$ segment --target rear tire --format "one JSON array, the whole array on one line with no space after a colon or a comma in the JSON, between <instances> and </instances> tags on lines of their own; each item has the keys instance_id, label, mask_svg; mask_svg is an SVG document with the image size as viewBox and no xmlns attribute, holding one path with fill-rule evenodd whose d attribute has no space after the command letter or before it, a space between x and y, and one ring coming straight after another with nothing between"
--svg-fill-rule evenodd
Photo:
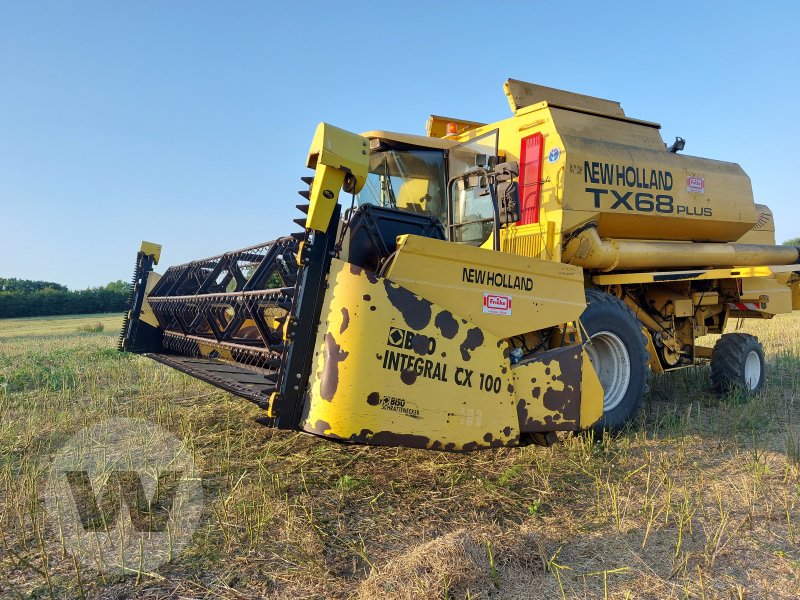
<instances>
[{"instance_id":1,"label":"rear tire","mask_svg":"<svg viewBox=\"0 0 800 600\"><path fill-rule=\"evenodd\" d=\"M733 389L743 391L747 393L756 393L763 389L765 381L765 362L763 348L757 337L748 334L736 333L722 335L715 345L712 353L711 364L711 379L714 390L720 393L725 393Z\"/></svg>"},{"instance_id":2,"label":"rear tire","mask_svg":"<svg viewBox=\"0 0 800 600\"><path fill-rule=\"evenodd\" d=\"M625 303L613 296L595 289L586 289L587 308L579 319L589 337L589 342L584 346L605 392L603 416L592 428L598 435L605 431L619 431L636 415L647 389L649 373L649 356L641 324Z\"/></svg>"}]
</instances>

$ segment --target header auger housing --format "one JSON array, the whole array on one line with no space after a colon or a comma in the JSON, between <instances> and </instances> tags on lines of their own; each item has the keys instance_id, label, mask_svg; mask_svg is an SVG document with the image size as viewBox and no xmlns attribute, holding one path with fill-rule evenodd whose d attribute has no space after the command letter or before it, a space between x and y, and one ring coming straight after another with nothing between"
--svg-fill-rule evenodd
<instances>
[{"instance_id":1,"label":"header auger housing","mask_svg":"<svg viewBox=\"0 0 800 600\"><path fill-rule=\"evenodd\" d=\"M695 344L698 336L723 332L729 317L768 318L800 307L799 249L775 245L771 211L753 201L749 179L738 165L678 154L664 145L655 123L628 118L618 103L508 79L505 89L515 116L494 124L432 116L428 123L429 137L374 131L359 135L325 124L318 126L306 161L315 176L304 177L302 233L170 268L161 277L153 271L161 247L145 243L138 255L131 302L119 348L143 354L252 401L265 410L263 421L270 426L304 431L341 441L459 451L551 441L557 431L619 429L638 411L649 371L663 372L710 360L716 389L734 385L756 391L763 385L763 353L754 338L725 336L714 350ZM353 208L342 215L338 196L353 195Z\"/></svg>"}]
</instances>

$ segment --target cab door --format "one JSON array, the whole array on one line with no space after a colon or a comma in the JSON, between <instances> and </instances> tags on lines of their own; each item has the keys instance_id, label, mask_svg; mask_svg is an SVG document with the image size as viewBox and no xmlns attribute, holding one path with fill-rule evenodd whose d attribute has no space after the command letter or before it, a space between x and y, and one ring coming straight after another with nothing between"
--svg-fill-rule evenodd
<instances>
[{"instance_id":1,"label":"cab door","mask_svg":"<svg viewBox=\"0 0 800 600\"><path fill-rule=\"evenodd\" d=\"M499 129L487 133L453 147L447 151L448 173L448 211L447 236L449 241L479 246L485 242L492 233L494 218L494 210L485 172L493 168L497 161Z\"/></svg>"}]
</instances>

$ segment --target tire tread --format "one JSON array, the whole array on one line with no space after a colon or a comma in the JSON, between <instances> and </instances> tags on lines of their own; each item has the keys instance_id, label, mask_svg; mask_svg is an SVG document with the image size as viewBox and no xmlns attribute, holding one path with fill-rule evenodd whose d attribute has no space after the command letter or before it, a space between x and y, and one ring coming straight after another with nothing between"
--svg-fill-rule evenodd
<instances>
[{"instance_id":1,"label":"tire tread","mask_svg":"<svg viewBox=\"0 0 800 600\"><path fill-rule=\"evenodd\" d=\"M607 424L605 414L593 428L597 434L601 434L603 430L617 431L623 428L635 415L649 389L649 353L647 349L647 339L641 330L643 326L630 307L618 298L600 290L588 287L585 291L587 304L596 304L605 305L610 314L617 313L615 317L624 320L630 320L640 330L641 340L641 357L642 363L640 367L646 373L644 381L641 386L641 392L635 407L627 414L624 422ZM635 353L629 350L629 356L633 362ZM632 377L636 371L636 367L632 363Z\"/></svg>"}]
</instances>

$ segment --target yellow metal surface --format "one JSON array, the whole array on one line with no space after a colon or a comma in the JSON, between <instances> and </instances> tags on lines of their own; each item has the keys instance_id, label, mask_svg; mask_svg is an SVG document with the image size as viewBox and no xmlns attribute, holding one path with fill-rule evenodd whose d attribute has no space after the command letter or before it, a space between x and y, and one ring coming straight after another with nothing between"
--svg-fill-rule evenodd
<instances>
[{"instance_id":1,"label":"yellow metal surface","mask_svg":"<svg viewBox=\"0 0 800 600\"><path fill-rule=\"evenodd\" d=\"M772 211L766 205L760 204L754 204L757 212L756 223L751 230L750 230L737 240L737 243L750 244L773 245L776 243L775 236L775 225Z\"/></svg>"},{"instance_id":2,"label":"yellow metal surface","mask_svg":"<svg viewBox=\"0 0 800 600\"><path fill-rule=\"evenodd\" d=\"M456 133L461 134L469 130L485 125L485 123L483 123L434 115L431 115L426 124L426 130L429 137L443 138L451 133L446 129L450 123L454 123L456 127Z\"/></svg>"},{"instance_id":3,"label":"yellow metal surface","mask_svg":"<svg viewBox=\"0 0 800 600\"><path fill-rule=\"evenodd\" d=\"M603 271L652 269L661 268L715 267L776 265L795 264L800 256L797 247L774 245L775 246L731 243L708 243L651 241L647 242L624 240L600 239L597 228L592 227L578 233L567 242L562 258L566 262L580 266L586 269Z\"/></svg>"},{"instance_id":4,"label":"yellow metal surface","mask_svg":"<svg viewBox=\"0 0 800 600\"><path fill-rule=\"evenodd\" d=\"M581 391L580 404L580 423L581 429L586 429L596 422L602 417L604 393L601 383L592 365L588 354L583 350L581 351L582 371Z\"/></svg>"},{"instance_id":5,"label":"yellow metal surface","mask_svg":"<svg viewBox=\"0 0 800 600\"><path fill-rule=\"evenodd\" d=\"M653 373L660 374L664 373L664 370L659 359L651 333L646 327L642 327L642 332L647 341L648 359L648 366Z\"/></svg>"},{"instance_id":6,"label":"yellow metal surface","mask_svg":"<svg viewBox=\"0 0 800 600\"><path fill-rule=\"evenodd\" d=\"M311 187L309 208L306 227L318 231L325 231L329 224L332 212L347 177L351 178L352 184L348 191L357 192L361 190L367 177L369 166L369 148L367 139L358 135L325 123L320 123L316 130L307 159L307 166L316 170Z\"/></svg>"},{"instance_id":7,"label":"yellow metal surface","mask_svg":"<svg viewBox=\"0 0 800 600\"><path fill-rule=\"evenodd\" d=\"M577 320L585 308L583 270L567 265L520 256L515 256L475 247L408 235L399 237L397 253L385 276L426 298L461 315L471 323L499 337L508 337Z\"/></svg>"},{"instance_id":8,"label":"yellow metal surface","mask_svg":"<svg viewBox=\"0 0 800 600\"><path fill-rule=\"evenodd\" d=\"M148 275L145 291L145 297L139 317L140 320L152 326L157 328L160 326L147 300L147 297L161 277L158 273L151 271ZM158 246L158 253L162 247ZM143 242L143 248L144 246L145 242ZM157 256L155 262L157 262Z\"/></svg>"},{"instance_id":9,"label":"yellow metal surface","mask_svg":"<svg viewBox=\"0 0 800 600\"><path fill-rule=\"evenodd\" d=\"M543 357L513 366L514 388L521 397L523 405L519 407L522 428L527 431L549 431L555 426L560 429L574 429L585 428L596 422L602 416L603 400L602 387L585 351L578 344L548 351ZM564 410L565 404L563 400L565 396L575 397L568 405L572 410Z\"/></svg>"},{"instance_id":10,"label":"yellow metal surface","mask_svg":"<svg viewBox=\"0 0 800 600\"><path fill-rule=\"evenodd\" d=\"M412 146L417 146L425 148L440 149L448 149L458 144L458 142L452 140L446 139L394 132L376 130L372 130L362 133L361 135L371 140L386 140Z\"/></svg>"},{"instance_id":11,"label":"yellow metal surface","mask_svg":"<svg viewBox=\"0 0 800 600\"><path fill-rule=\"evenodd\" d=\"M322 311L322 320L316 342L301 428L309 432L346 441L460 451L518 444L522 432L576 430L598 412L596 406L582 408L582 402L603 403L594 371L587 369L579 346L559 349L521 367L511 367L507 342L455 313L395 283L334 258ZM515 389L516 373L524 374L522 388ZM584 383L597 398L589 398L580 392Z\"/></svg>"},{"instance_id":12,"label":"yellow metal surface","mask_svg":"<svg viewBox=\"0 0 800 600\"><path fill-rule=\"evenodd\" d=\"M572 107L601 114L624 117L625 114L619 102L604 99L566 91L509 78L504 85L504 90L508 99L512 112L516 112L523 108L543 102L553 105Z\"/></svg>"},{"instance_id":13,"label":"yellow metal surface","mask_svg":"<svg viewBox=\"0 0 800 600\"><path fill-rule=\"evenodd\" d=\"M510 80L505 89L517 114L511 118L469 130L457 138L462 142L499 128L499 147L506 160L519 160L522 138L541 132L545 141L542 162L540 221L554 223L558 246L566 234L589 221L597 221L601 237L607 238L647 240L735 241L752 229L758 218L749 178L738 164L667 152L657 124L627 118L615 102Z\"/></svg>"},{"instance_id":14,"label":"yellow metal surface","mask_svg":"<svg viewBox=\"0 0 800 600\"><path fill-rule=\"evenodd\" d=\"M764 266L757 267L737 267L721 269L708 269L676 271L645 272L635 273L604 274L592 276L592 281L596 284L602 286L620 284L624 285L656 282L743 278L754 277L770 277L775 269Z\"/></svg>"},{"instance_id":15,"label":"yellow metal surface","mask_svg":"<svg viewBox=\"0 0 800 600\"><path fill-rule=\"evenodd\" d=\"M158 264L160 257L162 246L158 244L145 241L141 241L140 251L149 256L153 256L154 260L154 264Z\"/></svg>"},{"instance_id":16,"label":"yellow metal surface","mask_svg":"<svg viewBox=\"0 0 800 600\"><path fill-rule=\"evenodd\" d=\"M762 304L762 308L761 312L773 315L788 313L792 312L792 290L788 287L780 283L773 278L761 277L756 278L746 278L742 280L742 290L740 302L749 302Z\"/></svg>"},{"instance_id":17,"label":"yellow metal surface","mask_svg":"<svg viewBox=\"0 0 800 600\"><path fill-rule=\"evenodd\" d=\"M800 310L800 279L793 281L790 285L791 295L792 301L792 310Z\"/></svg>"}]
</instances>

